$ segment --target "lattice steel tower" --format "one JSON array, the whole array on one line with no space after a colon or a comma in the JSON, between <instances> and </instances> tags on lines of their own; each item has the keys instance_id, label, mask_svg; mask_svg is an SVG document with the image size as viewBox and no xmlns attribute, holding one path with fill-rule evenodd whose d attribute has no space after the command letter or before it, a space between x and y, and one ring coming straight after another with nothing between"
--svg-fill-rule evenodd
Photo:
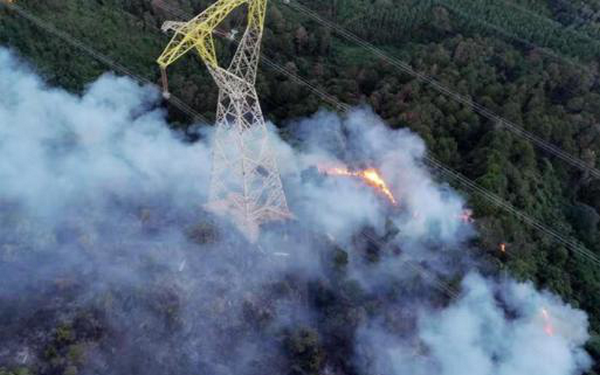
<instances>
[{"instance_id":1,"label":"lattice steel tower","mask_svg":"<svg viewBox=\"0 0 600 375\"><path fill-rule=\"evenodd\" d=\"M267 221L291 218L283 189L274 153L270 147L266 125L261 110L255 85L267 0L220 0L186 23L167 21L163 26L163 31L174 31L174 36L158 60L163 76L163 84L167 93L166 68L191 50L195 50L201 57L219 88L219 99L213 148L208 208L214 212L230 216L234 222L251 241L257 241L261 224ZM247 27L236 52L228 68L221 67L217 59L213 34L217 26L235 9L246 3L248 8Z\"/></svg>"}]
</instances>

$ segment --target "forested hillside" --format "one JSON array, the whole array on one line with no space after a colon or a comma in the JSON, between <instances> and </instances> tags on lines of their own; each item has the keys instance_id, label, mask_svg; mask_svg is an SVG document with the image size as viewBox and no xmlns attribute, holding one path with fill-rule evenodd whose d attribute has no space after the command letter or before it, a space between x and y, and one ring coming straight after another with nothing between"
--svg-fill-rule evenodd
<instances>
[{"instance_id":1,"label":"forested hillside","mask_svg":"<svg viewBox=\"0 0 600 375\"><path fill-rule=\"evenodd\" d=\"M534 0L302 0L302 4L342 26L449 87L582 160L593 169L600 165L600 1ZM420 135L436 158L534 218L600 256L600 180L555 158L529 142L396 68L276 0L270 0L263 50L265 55L348 105L369 105L393 128L407 127ZM592 338L586 348L600 364L600 268L555 241L452 180L446 181L469 197L479 235L472 251L521 280L531 280L540 287L550 289L590 315ZM159 73L155 61L169 39L158 30L163 21L197 14L213 1L202 0L16 0L20 6L143 77L159 83ZM0 45L9 46L28 60L49 82L79 93L109 67L10 11L0 7ZM258 87L265 115L277 125L284 137L295 119L310 115L329 105L304 86L262 64ZM193 57L187 57L168 72L173 93L212 121L218 93L205 68ZM295 374L318 374L323 349L311 330L290 334L286 341L297 362ZM75 356L77 335L63 327L53 342L63 357ZM175 107L168 107L173 126L187 128L190 119ZM234 51L235 43L219 38L219 57L225 59ZM221 29L243 28L242 12L228 19ZM94 327L81 321L83 337L94 336ZM344 290L346 302L356 297L351 290ZM337 314L334 307L322 314ZM506 244L506 252L499 251L500 244ZM591 374L600 373L599 364ZM14 373L0 370L1 375Z\"/></svg>"}]
</instances>

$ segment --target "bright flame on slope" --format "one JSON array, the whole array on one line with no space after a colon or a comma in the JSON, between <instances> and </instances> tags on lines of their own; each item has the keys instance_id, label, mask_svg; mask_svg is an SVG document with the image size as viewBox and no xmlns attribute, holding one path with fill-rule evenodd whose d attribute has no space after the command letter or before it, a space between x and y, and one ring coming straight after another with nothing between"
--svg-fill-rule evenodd
<instances>
[{"instance_id":1,"label":"bright flame on slope","mask_svg":"<svg viewBox=\"0 0 600 375\"><path fill-rule=\"evenodd\" d=\"M320 172L325 174L335 176L341 176L356 177L361 179L368 185L375 188L389 200L393 205L397 205L397 201L390 190L387 184L375 167L357 171L351 171L346 167L335 167L333 168L319 168Z\"/></svg>"},{"instance_id":2,"label":"bright flame on slope","mask_svg":"<svg viewBox=\"0 0 600 375\"><path fill-rule=\"evenodd\" d=\"M543 320L544 320L544 330L548 336L553 336L555 332L554 328L551 321L551 317L547 309L546 308L542 308L541 312Z\"/></svg>"}]
</instances>

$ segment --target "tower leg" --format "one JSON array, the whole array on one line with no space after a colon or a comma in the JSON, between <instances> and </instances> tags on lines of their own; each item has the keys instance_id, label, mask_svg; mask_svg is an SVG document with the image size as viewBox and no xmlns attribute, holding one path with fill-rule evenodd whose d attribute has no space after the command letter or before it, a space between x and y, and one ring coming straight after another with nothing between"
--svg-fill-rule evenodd
<instances>
[{"instance_id":1,"label":"tower leg","mask_svg":"<svg viewBox=\"0 0 600 375\"><path fill-rule=\"evenodd\" d=\"M217 113L217 121L213 146L212 171L210 186L208 208L214 212L229 216L249 239L254 242L258 239L260 225L266 221L286 219L292 217L288 207L278 169L274 152L269 143L267 129L254 87L246 82L241 84L239 78L219 71L213 71L213 75L221 87Z\"/></svg>"}]
</instances>

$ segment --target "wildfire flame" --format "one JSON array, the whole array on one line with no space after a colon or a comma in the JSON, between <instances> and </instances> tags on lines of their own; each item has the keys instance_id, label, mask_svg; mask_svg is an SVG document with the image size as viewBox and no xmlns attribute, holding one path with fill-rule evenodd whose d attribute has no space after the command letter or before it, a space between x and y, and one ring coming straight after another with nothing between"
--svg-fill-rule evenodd
<instances>
[{"instance_id":1,"label":"wildfire flame","mask_svg":"<svg viewBox=\"0 0 600 375\"><path fill-rule=\"evenodd\" d=\"M506 253L506 245L505 243L501 243L499 247L500 247L500 251L503 253Z\"/></svg>"},{"instance_id":2,"label":"wildfire flame","mask_svg":"<svg viewBox=\"0 0 600 375\"><path fill-rule=\"evenodd\" d=\"M549 336L553 336L555 332L554 328L551 321L551 317L547 309L546 308L542 308L541 312L543 320L544 320L544 329L545 333Z\"/></svg>"},{"instance_id":3,"label":"wildfire flame","mask_svg":"<svg viewBox=\"0 0 600 375\"><path fill-rule=\"evenodd\" d=\"M388 199L393 205L397 205L397 201L393 195L387 184L375 167L357 171L352 171L345 167L335 167L333 168L320 168L320 171L325 174L335 176L342 176L355 177L360 179L368 185L376 189Z\"/></svg>"}]
</instances>

